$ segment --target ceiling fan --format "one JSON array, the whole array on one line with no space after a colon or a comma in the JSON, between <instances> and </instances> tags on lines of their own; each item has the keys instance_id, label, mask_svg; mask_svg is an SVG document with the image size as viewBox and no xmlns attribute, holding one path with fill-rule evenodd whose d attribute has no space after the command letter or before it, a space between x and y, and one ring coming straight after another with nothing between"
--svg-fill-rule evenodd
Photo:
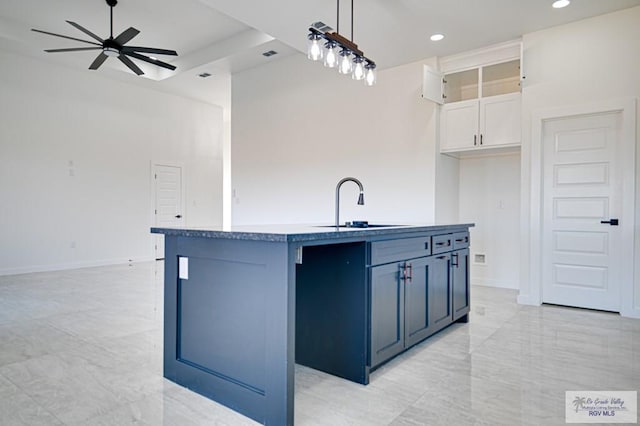
<instances>
[{"instance_id":1,"label":"ceiling fan","mask_svg":"<svg viewBox=\"0 0 640 426\"><path fill-rule=\"evenodd\" d=\"M103 50L88 68L95 71L103 64L108 57L116 57L137 75L145 74L129 57L135 58L173 71L177 68L170 64L160 61L155 58L141 54L142 53L177 56L177 52L172 50L143 47L125 46L129 41L139 34L139 30L132 27L128 28L115 38L113 36L113 8L117 5L117 0L105 0L110 8L110 24L111 32L109 38L103 39L76 23L71 21L65 21L74 27L99 42L99 43L94 42L40 30L32 29L32 31L90 44L96 47L86 47L55 49L49 49L44 51L49 53L60 52L67 52L97 50Z\"/></svg>"}]
</instances>

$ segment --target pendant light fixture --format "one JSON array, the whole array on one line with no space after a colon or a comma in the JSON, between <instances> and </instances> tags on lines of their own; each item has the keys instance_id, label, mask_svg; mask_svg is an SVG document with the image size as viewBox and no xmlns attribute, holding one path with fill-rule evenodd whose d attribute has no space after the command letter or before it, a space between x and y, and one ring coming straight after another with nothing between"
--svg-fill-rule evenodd
<instances>
[{"instance_id":1,"label":"pendant light fixture","mask_svg":"<svg viewBox=\"0 0 640 426\"><path fill-rule=\"evenodd\" d=\"M333 29L326 27L321 29L313 27L309 28L309 33L307 37L307 57L313 61L318 61L322 60L325 67L332 68L336 68L340 74L350 74L353 80L364 80L365 85L372 86L376 83L376 65L374 61L366 57L363 53L353 41L353 0L351 0L351 41L339 33L340 17L340 0L337 0L337 27L336 32L329 32Z\"/></svg>"}]
</instances>

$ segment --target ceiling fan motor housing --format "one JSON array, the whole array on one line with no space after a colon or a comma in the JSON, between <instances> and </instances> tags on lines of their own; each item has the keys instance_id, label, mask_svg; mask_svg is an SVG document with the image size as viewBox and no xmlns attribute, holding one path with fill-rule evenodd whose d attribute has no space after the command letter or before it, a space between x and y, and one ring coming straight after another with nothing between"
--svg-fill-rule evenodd
<instances>
[{"instance_id":1,"label":"ceiling fan motor housing","mask_svg":"<svg viewBox=\"0 0 640 426\"><path fill-rule=\"evenodd\" d=\"M106 49L108 48L119 51L122 49L122 45L117 42L112 38L109 38L104 40L103 44L103 48Z\"/></svg>"},{"instance_id":2,"label":"ceiling fan motor housing","mask_svg":"<svg viewBox=\"0 0 640 426\"><path fill-rule=\"evenodd\" d=\"M106 3L111 7L115 7L117 3L117 0L106 0Z\"/></svg>"}]
</instances>

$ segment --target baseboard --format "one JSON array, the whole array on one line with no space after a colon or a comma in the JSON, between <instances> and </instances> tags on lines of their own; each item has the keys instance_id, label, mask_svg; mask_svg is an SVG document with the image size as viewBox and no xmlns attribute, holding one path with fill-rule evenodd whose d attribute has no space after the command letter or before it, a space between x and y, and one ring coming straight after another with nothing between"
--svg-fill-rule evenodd
<instances>
[{"instance_id":1,"label":"baseboard","mask_svg":"<svg viewBox=\"0 0 640 426\"><path fill-rule=\"evenodd\" d=\"M620 312L621 316L628 318L640 319L640 307L638 307L627 310L624 309Z\"/></svg>"},{"instance_id":2,"label":"baseboard","mask_svg":"<svg viewBox=\"0 0 640 426\"><path fill-rule=\"evenodd\" d=\"M517 296L517 303L523 305L539 306L542 304L538 302L533 300L530 295L523 295L521 294Z\"/></svg>"},{"instance_id":3,"label":"baseboard","mask_svg":"<svg viewBox=\"0 0 640 426\"><path fill-rule=\"evenodd\" d=\"M488 287L500 288L518 290L519 288L518 283L504 281L491 279L483 279L471 278L471 284L474 285Z\"/></svg>"},{"instance_id":4,"label":"baseboard","mask_svg":"<svg viewBox=\"0 0 640 426\"><path fill-rule=\"evenodd\" d=\"M65 264L45 265L36 265L17 268L0 269L0 276L14 275L31 273L56 271L76 269L95 267L133 263L148 262L155 261L154 256L146 256L130 259L110 259L90 261L63 263Z\"/></svg>"}]
</instances>

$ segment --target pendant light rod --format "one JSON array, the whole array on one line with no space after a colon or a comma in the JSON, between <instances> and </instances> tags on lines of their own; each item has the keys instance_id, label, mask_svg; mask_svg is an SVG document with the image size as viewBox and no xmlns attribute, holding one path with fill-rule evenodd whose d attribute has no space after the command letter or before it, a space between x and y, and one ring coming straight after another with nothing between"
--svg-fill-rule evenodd
<instances>
[{"instance_id":1,"label":"pendant light rod","mask_svg":"<svg viewBox=\"0 0 640 426\"><path fill-rule=\"evenodd\" d=\"M353 4L354 0L351 0L351 41L353 41L354 37L354 6Z\"/></svg>"},{"instance_id":2,"label":"pendant light rod","mask_svg":"<svg viewBox=\"0 0 640 426\"><path fill-rule=\"evenodd\" d=\"M340 21L340 0L337 0L337 10L336 27L336 32L339 33Z\"/></svg>"},{"instance_id":3,"label":"pendant light rod","mask_svg":"<svg viewBox=\"0 0 640 426\"><path fill-rule=\"evenodd\" d=\"M354 0L351 0L351 36L350 40L353 41L354 37ZM336 27L336 33L340 34L340 0L337 0Z\"/></svg>"}]
</instances>

